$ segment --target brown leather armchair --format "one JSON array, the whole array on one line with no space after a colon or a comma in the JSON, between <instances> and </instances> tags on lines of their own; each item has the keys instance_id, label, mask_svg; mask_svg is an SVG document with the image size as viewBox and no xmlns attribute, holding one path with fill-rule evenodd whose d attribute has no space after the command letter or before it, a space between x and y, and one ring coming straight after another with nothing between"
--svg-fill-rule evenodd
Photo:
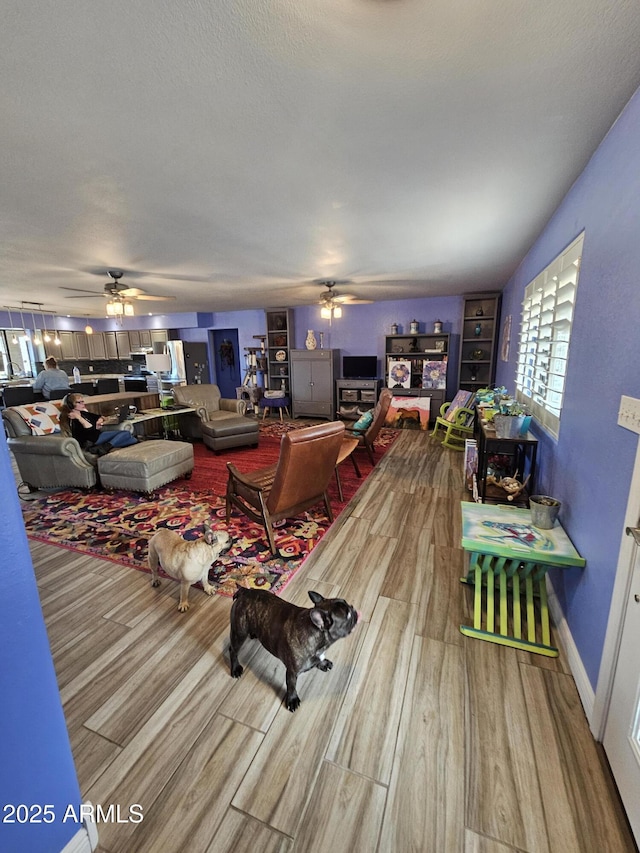
<instances>
[{"instance_id":1,"label":"brown leather armchair","mask_svg":"<svg viewBox=\"0 0 640 853\"><path fill-rule=\"evenodd\" d=\"M385 422L386 417L391 401L393 395L391 389L385 388L380 393L374 412L372 422L364 433L353 432L350 427L346 427L350 435L358 439L358 446L364 448L367 452L372 465L375 465L374 450L374 442Z\"/></svg>"},{"instance_id":2,"label":"brown leather armchair","mask_svg":"<svg viewBox=\"0 0 640 853\"><path fill-rule=\"evenodd\" d=\"M281 441L279 461L275 464L252 472L242 473L231 463L226 463L229 472L226 496L226 520L230 520L232 507L236 507L244 514L265 528L271 552L275 554L273 524L281 519L293 517L323 501L328 520L334 521L327 494L328 485L336 467L338 455L342 447L345 429L343 422L335 421L288 432L284 435Z\"/></svg>"}]
</instances>

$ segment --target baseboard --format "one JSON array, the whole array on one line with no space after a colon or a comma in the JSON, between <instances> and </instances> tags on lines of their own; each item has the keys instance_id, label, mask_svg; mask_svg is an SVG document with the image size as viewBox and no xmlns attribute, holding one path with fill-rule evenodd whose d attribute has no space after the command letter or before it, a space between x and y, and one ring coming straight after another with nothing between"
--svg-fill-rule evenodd
<instances>
[{"instance_id":1,"label":"baseboard","mask_svg":"<svg viewBox=\"0 0 640 853\"><path fill-rule=\"evenodd\" d=\"M61 853L92 853L98 847L98 834L96 824L92 821L88 821L85 819L83 827L79 829L62 850Z\"/></svg>"},{"instance_id":2,"label":"baseboard","mask_svg":"<svg viewBox=\"0 0 640 853\"><path fill-rule=\"evenodd\" d=\"M581 700L587 720L591 726L594 712L595 692L591 684L572 636L570 629L558 602L549 575L546 575L546 581L550 614L555 625Z\"/></svg>"}]
</instances>

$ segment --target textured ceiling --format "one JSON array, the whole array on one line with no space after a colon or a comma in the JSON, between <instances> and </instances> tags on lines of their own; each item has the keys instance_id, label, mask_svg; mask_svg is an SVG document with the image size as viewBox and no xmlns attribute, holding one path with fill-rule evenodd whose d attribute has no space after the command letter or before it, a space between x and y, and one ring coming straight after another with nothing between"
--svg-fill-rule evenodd
<instances>
[{"instance_id":1,"label":"textured ceiling","mask_svg":"<svg viewBox=\"0 0 640 853\"><path fill-rule=\"evenodd\" d=\"M2 0L0 43L1 114L0 305L32 300L58 312L102 314L104 300L60 289L64 286L101 293L108 268L125 270L123 281L156 295L177 295L176 303L141 302L136 310L213 311L314 303L320 293L319 278L349 281L340 290L373 300L449 294L502 287L640 82L640 5L637 0L231 0L141 0L137 2L81 0Z\"/></svg>"}]
</instances>

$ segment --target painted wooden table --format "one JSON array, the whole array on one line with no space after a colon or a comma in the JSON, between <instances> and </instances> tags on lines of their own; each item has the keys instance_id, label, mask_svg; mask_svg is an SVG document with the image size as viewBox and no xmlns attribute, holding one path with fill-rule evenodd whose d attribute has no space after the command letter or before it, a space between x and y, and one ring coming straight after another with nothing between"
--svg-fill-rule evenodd
<instances>
[{"instance_id":1,"label":"painted wooden table","mask_svg":"<svg viewBox=\"0 0 640 853\"><path fill-rule=\"evenodd\" d=\"M461 625L460 631L468 636L552 657L558 656L558 649L551 644L550 627L545 577L549 567L583 567L585 563L558 522L549 530L538 529L531 524L530 510L506 505L481 504L462 501L462 546L469 554L469 572L461 581L474 586L474 627Z\"/></svg>"}]
</instances>

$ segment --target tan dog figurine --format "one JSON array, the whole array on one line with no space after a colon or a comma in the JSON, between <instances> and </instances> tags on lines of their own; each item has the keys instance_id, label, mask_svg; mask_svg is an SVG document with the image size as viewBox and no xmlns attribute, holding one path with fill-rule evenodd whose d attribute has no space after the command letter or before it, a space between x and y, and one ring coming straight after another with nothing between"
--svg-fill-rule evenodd
<instances>
[{"instance_id":1,"label":"tan dog figurine","mask_svg":"<svg viewBox=\"0 0 640 853\"><path fill-rule=\"evenodd\" d=\"M204 536L197 540L187 541L175 532L167 529L162 529L155 533L149 541L148 552L148 563L151 570L153 587L159 586L158 565L169 575L180 582L180 598L178 610L184 613L189 607L188 598L190 585L201 580L205 594L210 595L216 590L208 582L209 569L215 560L230 547L231 539L226 531L214 531L206 521L204 527Z\"/></svg>"}]
</instances>

